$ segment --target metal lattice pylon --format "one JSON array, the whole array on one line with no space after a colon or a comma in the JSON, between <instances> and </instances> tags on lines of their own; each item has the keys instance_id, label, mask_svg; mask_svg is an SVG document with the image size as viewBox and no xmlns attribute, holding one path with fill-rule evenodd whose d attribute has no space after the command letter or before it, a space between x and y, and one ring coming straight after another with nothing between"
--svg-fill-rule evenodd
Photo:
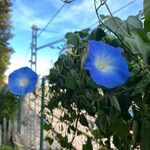
<instances>
[{"instance_id":1,"label":"metal lattice pylon","mask_svg":"<svg viewBox=\"0 0 150 150\"><path fill-rule=\"evenodd\" d=\"M37 58L37 33L38 29L37 26L33 25L32 28L32 35L31 50L31 58L30 62L31 64L31 68L36 72Z\"/></svg>"}]
</instances>

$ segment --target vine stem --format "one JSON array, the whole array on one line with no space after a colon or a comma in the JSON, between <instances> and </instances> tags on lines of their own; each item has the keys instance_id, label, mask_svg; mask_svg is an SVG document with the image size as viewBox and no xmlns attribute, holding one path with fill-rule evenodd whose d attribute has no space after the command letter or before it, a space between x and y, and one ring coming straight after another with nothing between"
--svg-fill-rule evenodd
<instances>
[{"instance_id":1,"label":"vine stem","mask_svg":"<svg viewBox=\"0 0 150 150\"><path fill-rule=\"evenodd\" d=\"M113 20L121 31L130 38L133 38L122 28L121 27L118 23L114 18L113 15L110 10L106 2L106 0L104 0L104 3L109 13Z\"/></svg>"},{"instance_id":2,"label":"vine stem","mask_svg":"<svg viewBox=\"0 0 150 150\"><path fill-rule=\"evenodd\" d=\"M115 36L125 48L131 50L129 51L133 51L128 47L126 45L118 35L110 28L104 24L100 17L98 13L99 8L103 5L105 4L103 3L101 3L100 6L96 7L96 0L94 0L94 5L96 14L99 21L99 24L101 24L112 33L115 35ZM134 56L130 55L133 59L134 58L135 61L136 59ZM107 0L105 0L105 1L106 1Z\"/></svg>"}]
</instances>

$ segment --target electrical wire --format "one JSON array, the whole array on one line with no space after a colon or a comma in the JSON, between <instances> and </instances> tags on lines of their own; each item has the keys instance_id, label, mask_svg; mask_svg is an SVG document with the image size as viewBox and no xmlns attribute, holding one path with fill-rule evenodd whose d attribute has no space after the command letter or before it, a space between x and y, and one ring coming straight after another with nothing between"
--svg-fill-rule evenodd
<instances>
[{"instance_id":1,"label":"electrical wire","mask_svg":"<svg viewBox=\"0 0 150 150\"><path fill-rule=\"evenodd\" d=\"M55 14L48 22L42 30L41 28L41 30L37 36L38 38L42 33L43 32L44 32L49 25L56 17L61 11L64 7L66 4L65 2Z\"/></svg>"},{"instance_id":2,"label":"electrical wire","mask_svg":"<svg viewBox=\"0 0 150 150\"><path fill-rule=\"evenodd\" d=\"M121 10L127 7L136 1L137 0L134 0L130 2L118 9L112 13L113 15L117 13ZM90 26L90 28L98 24L100 22L98 21L94 23Z\"/></svg>"},{"instance_id":3,"label":"electrical wire","mask_svg":"<svg viewBox=\"0 0 150 150\"><path fill-rule=\"evenodd\" d=\"M51 30L46 30L45 28L44 32L47 32L57 34L61 34L59 32ZM38 30L42 30L44 29L38 28Z\"/></svg>"}]
</instances>

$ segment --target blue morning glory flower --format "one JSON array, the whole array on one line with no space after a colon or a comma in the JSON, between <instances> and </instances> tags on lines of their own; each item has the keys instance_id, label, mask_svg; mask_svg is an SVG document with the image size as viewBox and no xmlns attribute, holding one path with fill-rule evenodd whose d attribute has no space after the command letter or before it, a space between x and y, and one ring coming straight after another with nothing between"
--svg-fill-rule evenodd
<instances>
[{"instance_id":1,"label":"blue morning glory flower","mask_svg":"<svg viewBox=\"0 0 150 150\"><path fill-rule=\"evenodd\" d=\"M128 66L125 59L124 58L121 53L121 48L116 48L102 42L98 41L90 40L88 44L88 52L87 57L86 57L84 66L86 70L88 70L90 73L91 77L96 84L99 85L103 86L107 88L114 88L121 85L125 83L129 76L129 73Z\"/></svg>"},{"instance_id":2,"label":"blue morning glory flower","mask_svg":"<svg viewBox=\"0 0 150 150\"><path fill-rule=\"evenodd\" d=\"M22 96L28 93L33 91L34 90L37 83L38 77L38 75L33 71L29 68L28 67L25 67L18 69L13 72L9 75L8 83L8 87L10 91L11 92L16 95L18 95Z\"/></svg>"}]
</instances>

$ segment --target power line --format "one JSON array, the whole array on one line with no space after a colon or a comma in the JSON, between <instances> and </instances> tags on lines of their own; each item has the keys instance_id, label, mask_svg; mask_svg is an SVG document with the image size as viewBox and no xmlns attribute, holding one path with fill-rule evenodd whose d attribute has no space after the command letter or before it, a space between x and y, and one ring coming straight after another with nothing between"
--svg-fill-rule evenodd
<instances>
[{"instance_id":1,"label":"power line","mask_svg":"<svg viewBox=\"0 0 150 150\"><path fill-rule=\"evenodd\" d=\"M45 26L39 33L37 36L38 37L42 34L43 30L44 32L45 30L48 26L56 17L61 11L64 7L66 4L65 2L56 13L48 22Z\"/></svg>"},{"instance_id":2,"label":"power line","mask_svg":"<svg viewBox=\"0 0 150 150\"><path fill-rule=\"evenodd\" d=\"M112 13L115 14L119 12L121 10L127 7L136 1L137 0L134 0L130 2L123 6L117 10ZM100 22L98 21L94 23L90 26L90 28L98 24Z\"/></svg>"},{"instance_id":3,"label":"power line","mask_svg":"<svg viewBox=\"0 0 150 150\"><path fill-rule=\"evenodd\" d=\"M60 38L62 39L59 39L49 43L36 48L36 50L39 50L49 46L51 46L58 43L62 42L66 39L64 38Z\"/></svg>"},{"instance_id":4,"label":"power line","mask_svg":"<svg viewBox=\"0 0 150 150\"><path fill-rule=\"evenodd\" d=\"M123 6L117 10L112 13L115 14L121 10L127 7L136 1L137 0L134 0L130 2Z\"/></svg>"},{"instance_id":5,"label":"power line","mask_svg":"<svg viewBox=\"0 0 150 150\"><path fill-rule=\"evenodd\" d=\"M61 34L59 32L51 30L46 30L45 28L44 32L47 32L57 34ZM39 31L44 30L42 28L38 28Z\"/></svg>"}]
</instances>

